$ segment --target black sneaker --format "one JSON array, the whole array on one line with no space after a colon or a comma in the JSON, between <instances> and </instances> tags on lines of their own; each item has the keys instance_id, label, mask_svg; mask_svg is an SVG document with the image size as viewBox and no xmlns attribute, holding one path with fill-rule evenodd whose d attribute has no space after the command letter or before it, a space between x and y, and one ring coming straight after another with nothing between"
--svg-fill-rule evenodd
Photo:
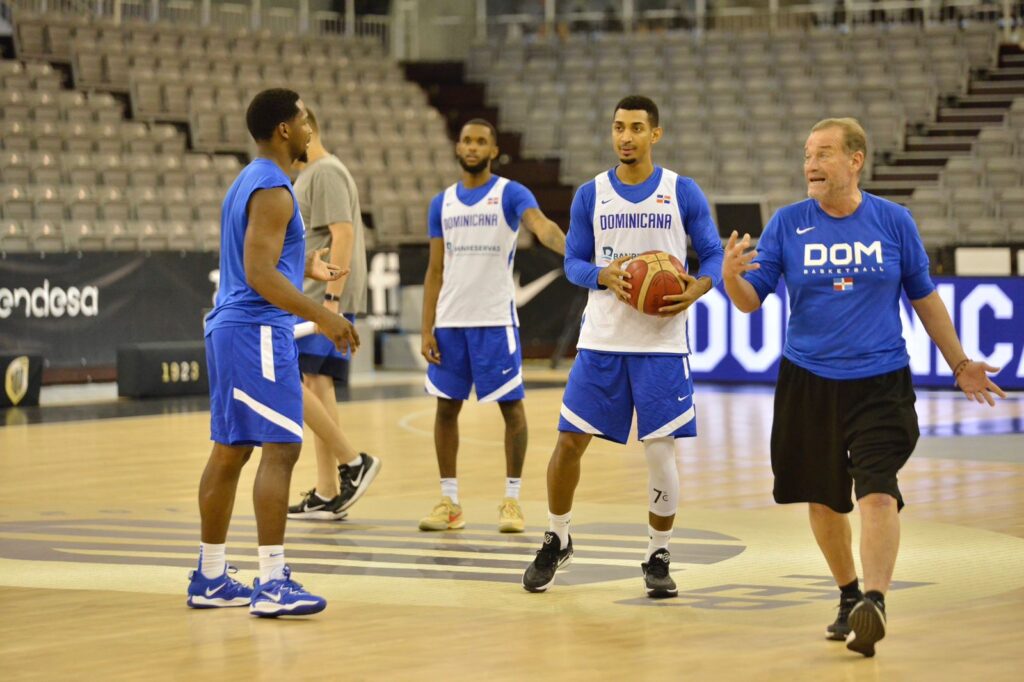
<instances>
[{"instance_id":1,"label":"black sneaker","mask_svg":"<svg viewBox=\"0 0 1024 682\"><path fill-rule=\"evenodd\" d=\"M669 574L670 554L666 548L657 551L651 556L650 561L641 564L648 598L664 598L675 597L678 593L676 584Z\"/></svg>"},{"instance_id":2,"label":"black sneaker","mask_svg":"<svg viewBox=\"0 0 1024 682\"><path fill-rule=\"evenodd\" d=\"M866 657L873 657L875 653L875 644L885 637L886 619L884 604L866 597L856 604L849 614L849 624L852 636L847 640L847 648L861 654Z\"/></svg>"},{"instance_id":3,"label":"black sneaker","mask_svg":"<svg viewBox=\"0 0 1024 682\"><path fill-rule=\"evenodd\" d=\"M851 630L848 621L850 612L863 597L862 593L859 591L849 596L841 595L838 609L838 613L835 622L827 626L826 631L826 638L835 641L845 641Z\"/></svg>"},{"instance_id":4,"label":"black sneaker","mask_svg":"<svg viewBox=\"0 0 1024 682\"><path fill-rule=\"evenodd\" d=\"M354 466L344 465L338 466L341 502L339 507L341 511L347 510L359 500L376 477L381 467L381 459L364 453L360 453L361 464Z\"/></svg>"},{"instance_id":5,"label":"black sneaker","mask_svg":"<svg viewBox=\"0 0 1024 682\"><path fill-rule=\"evenodd\" d=\"M563 550L560 545L560 541L556 533L550 531L545 533L543 546L537 552L534 560L524 573L522 584L527 591L538 593L546 591L553 582L557 569L569 563L573 554L573 548L571 535L568 540L567 547Z\"/></svg>"},{"instance_id":6,"label":"black sneaker","mask_svg":"<svg viewBox=\"0 0 1024 682\"><path fill-rule=\"evenodd\" d=\"M347 512L341 510L341 495L336 496L328 501L324 501L317 495L315 488L303 493L302 502L288 507L288 518L295 519L320 520L342 520L347 516Z\"/></svg>"}]
</instances>

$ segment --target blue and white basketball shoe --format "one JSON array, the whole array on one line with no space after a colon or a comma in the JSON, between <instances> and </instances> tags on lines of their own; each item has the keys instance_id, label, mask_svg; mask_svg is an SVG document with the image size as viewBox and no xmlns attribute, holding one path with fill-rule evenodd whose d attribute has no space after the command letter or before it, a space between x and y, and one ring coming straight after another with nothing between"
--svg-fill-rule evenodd
<instances>
[{"instance_id":1,"label":"blue and white basketball shoe","mask_svg":"<svg viewBox=\"0 0 1024 682\"><path fill-rule=\"evenodd\" d=\"M231 566L227 566L224 574L216 578L207 579L198 568L191 572L187 603L189 607L198 609L247 606L250 602L253 590L230 577L228 573L236 573L237 569Z\"/></svg>"},{"instance_id":2,"label":"blue and white basketball shoe","mask_svg":"<svg viewBox=\"0 0 1024 682\"><path fill-rule=\"evenodd\" d=\"M291 572L289 566L284 566L284 579L272 580L262 584L258 578L254 583L250 605L250 614L260 617L294 616L315 614L325 609L327 604L325 599L311 594L304 590L302 585L290 579Z\"/></svg>"}]
</instances>

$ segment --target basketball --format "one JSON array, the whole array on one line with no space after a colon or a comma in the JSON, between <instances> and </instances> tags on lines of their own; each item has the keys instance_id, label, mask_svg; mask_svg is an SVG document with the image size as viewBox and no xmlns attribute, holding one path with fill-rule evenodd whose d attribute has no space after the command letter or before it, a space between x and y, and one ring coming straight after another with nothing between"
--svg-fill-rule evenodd
<instances>
[{"instance_id":1,"label":"basketball","mask_svg":"<svg viewBox=\"0 0 1024 682\"><path fill-rule=\"evenodd\" d=\"M669 304L663 301L663 296L683 293L686 285L681 275L685 273L684 265L673 255L660 251L649 251L640 254L627 263L625 269L631 276L630 305L642 313L653 315L658 315L659 308Z\"/></svg>"}]
</instances>

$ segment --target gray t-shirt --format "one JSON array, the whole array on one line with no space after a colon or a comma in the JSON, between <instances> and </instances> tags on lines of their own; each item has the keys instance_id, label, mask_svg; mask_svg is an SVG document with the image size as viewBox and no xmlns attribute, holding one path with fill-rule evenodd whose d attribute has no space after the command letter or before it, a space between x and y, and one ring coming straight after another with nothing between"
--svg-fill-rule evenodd
<instances>
[{"instance_id":1,"label":"gray t-shirt","mask_svg":"<svg viewBox=\"0 0 1024 682\"><path fill-rule=\"evenodd\" d=\"M354 179L343 163L335 155L329 154L307 166L296 179L294 187L303 219L307 229L306 250L328 248L331 244L330 224L347 222L352 223L354 233L352 255L350 266L351 270L342 293L339 308L340 313L366 313L367 285L367 269L365 240L358 192ZM306 278L302 291L316 301L322 302L326 289L326 282Z\"/></svg>"}]
</instances>

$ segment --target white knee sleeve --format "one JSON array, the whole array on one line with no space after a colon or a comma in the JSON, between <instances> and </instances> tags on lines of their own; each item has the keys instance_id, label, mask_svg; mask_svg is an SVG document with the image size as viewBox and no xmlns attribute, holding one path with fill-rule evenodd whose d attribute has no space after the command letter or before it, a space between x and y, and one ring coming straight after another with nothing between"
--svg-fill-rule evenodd
<instances>
[{"instance_id":1,"label":"white knee sleeve","mask_svg":"<svg viewBox=\"0 0 1024 682\"><path fill-rule=\"evenodd\" d=\"M648 499L650 512L658 516L666 517L675 515L678 506L680 483L676 460L675 439L671 437L644 440L644 447L649 473L649 484Z\"/></svg>"}]
</instances>

